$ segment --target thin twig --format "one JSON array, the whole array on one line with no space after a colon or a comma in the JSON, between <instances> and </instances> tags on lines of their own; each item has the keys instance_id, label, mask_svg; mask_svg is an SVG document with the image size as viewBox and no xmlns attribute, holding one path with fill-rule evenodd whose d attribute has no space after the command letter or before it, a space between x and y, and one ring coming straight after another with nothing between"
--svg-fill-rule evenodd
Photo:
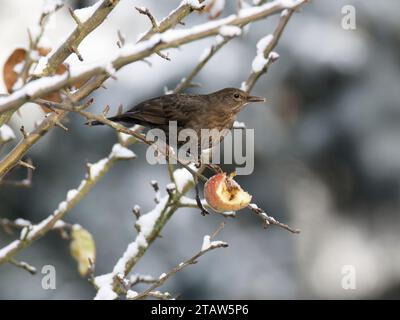
<instances>
[{"instance_id":1,"label":"thin twig","mask_svg":"<svg viewBox=\"0 0 400 320\"><path fill-rule=\"evenodd\" d=\"M268 59L272 51L276 46L284 30L294 11L300 7L298 6L290 9L289 8L282 11L278 24L276 28L272 34L272 39L266 47L264 51L264 57ZM261 71L252 71L245 82L242 85L242 89L247 92L250 92L259 78L268 71L268 68L271 63L274 62L273 59L269 59L268 63L264 67ZM310 0L304 0L303 3L305 3Z\"/></svg>"},{"instance_id":2,"label":"thin twig","mask_svg":"<svg viewBox=\"0 0 400 320\"><path fill-rule=\"evenodd\" d=\"M81 23L72 10L71 16L72 16L77 25L75 29L64 42L48 59L48 62L46 66L43 71L43 76L47 76L55 73L59 65L60 65L70 56L72 47L77 51L77 49L82 41L95 29L105 20L110 13L116 6L119 2L119 0L103 0L102 4L99 7L85 22Z\"/></svg>"},{"instance_id":3,"label":"thin twig","mask_svg":"<svg viewBox=\"0 0 400 320\"><path fill-rule=\"evenodd\" d=\"M280 222L274 218L270 216L263 210L256 205L256 204L253 203L248 205L248 207L251 211L255 213L262 219L264 224L264 228L266 228L270 225L275 225L280 227L291 232L292 233L297 234L301 232L300 229L295 229L291 227L286 224Z\"/></svg>"},{"instance_id":4,"label":"thin twig","mask_svg":"<svg viewBox=\"0 0 400 320\"><path fill-rule=\"evenodd\" d=\"M149 296L149 293L154 292L158 288L164 284L169 278L189 265L197 263L197 259L206 253L212 250L220 248L224 248L229 247L227 243L220 241L214 241L216 242L211 242L207 248L203 249L198 252L193 256L185 261L180 263L174 267L168 272L161 275L158 280L149 287L149 288L132 298L132 300L139 300ZM222 226L213 234L215 235L224 227Z\"/></svg>"},{"instance_id":5,"label":"thin twig","mask_svg":"<svg viewBox=\"0 0 400 320\"><path fill-rule=\"evenodd\" d=\"M48 231L52 230L61 219L82 199L83 199L92 188L110 168L116 161L130 159L134 159L135 155L132 153L131 155L122 157L112 151L109 156L101 160L97 164L92 164L89 173L76 189L70 190L67 195L65 200L61 202L56 210L49 216L37 224L32 226L31 230L25 239L21 240L15 240L6 246L0 249L0 265L12 259L17 253L45 235Z\"/></svg>"},{"instance_id":6,"label":"thin twig","mask_svg":"<svg viewBox=\"0 0 400 320\"><path fill-rule=\"evenodd\" d=\"M29 272L30 274L34 275L37 273L37 269L33 266L29 265L27 262L14 260L15 259L11 259L10 261L9 259L9 263L17 267Z\"/></svg>"},{"instance_id":7,"label":"thin twig","mask_svg":"<svg viewBox=\"0 0 400 320\"><path fill-rule=\"evenodd\" d=\"M146 8L135 7L136 10L141 14L146 15L149 19L152 25L152 30L157 31L158 31L158 24L156 20L149 10L150 9Z\"/></svg>"}]
</instances>

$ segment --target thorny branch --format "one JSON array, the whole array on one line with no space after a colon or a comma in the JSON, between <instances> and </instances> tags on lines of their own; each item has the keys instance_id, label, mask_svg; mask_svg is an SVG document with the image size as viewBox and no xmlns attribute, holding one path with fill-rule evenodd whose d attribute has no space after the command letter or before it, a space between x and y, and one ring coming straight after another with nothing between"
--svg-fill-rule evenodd
<instances>
[{"instance_id":1,"label":"thorny branch","mask_svg":"<svg viewBox=\"0 0 400 320\"><path fill-rule=\"evenodd\" d=\"M300 7L297 7L283 10L281 13L280 19L276 28L271 36L272 36L271 40L266 47L264 51L264 56L267 60L263 68L259 71L252 71L245 82L242 85L242 90L249 92L253 89L254 85L261 76L266 73L269 67L278 57L271 56L271 52L276 46L282 34L282 33L291 17L294 11ZM306 0L302 2L304 3L308 2L310 0Z\"/></svg>"},{"instance_id":2,"label":"thorny branch","mask_svg":"<svg viewBox=\"0 0 400 320\"><path fill-rule=\"evenodd\" d=\"M88 20L77 26L64 43L59 46L47 59L47 64L43 72L43 76L52 75L63 62L68 58L71 53L71 48L78 48L79 44L96 28L100 25L114 8L118 4L119 0L104 0L101 5ZM16 147L1 160L0 165L0 178L10 171L34 144L40 140L45 134L55 126L57 126L67 114L65 111L57 114L53 113L48 117L34 130L30 133L28 137L21 140ZM78 92L72 95L72 98L78 101L89 95L92 89L89 87L85 87ZM4 113L0 112L0 124L11 117L13 110ZM31 46L33 49L33 44L39 42L39 37L31 41ZM42 15L40 25L44 24L46 16Z\"/></svg>"},{"instance_id":3,"label":"thorny branch","mask_svg":"<svg viewBox=\"0 0 400 320\"><path fill-rule=\"evenodd\" d=\"M265 229L270 225L275 225L287 230L291 232L296 234L300 233L300 229L295 229L291 227L286 224L280 222L274 218L270 216L263 210L253 203L252 203L248 205L249 209L256 214L263 220L263 224Z\"/></svg>"},{"instance_id":4,"label":"thorny branch","mask_svg":"<svg viewBox=\"0 0 400 320\"><path fill-rule=\"evenodd\" d=\"M97 10L93 14L93 15L84 22L78 22L77 18L74 18L74 14L71 14L77 24L75 29L68 37L61 46L58 47L50 57L48 57L48 61L43 71L43 76L46 76L54 74L58 66L62 64L73 52L71 48L77 50L81 42L95 29L106 19L109 14L116 6L119 2L119 0L103 0L103 1Z\"/></svg>"},{"instance_id":5,"label":"thorny branch","mask_svg":"<svg viewBox=\"0 0 400 320\"><path fill-rule=\"evenodd\" d=\"M22 69L18 73L16 81L14 85L18 84L18 80L20 80L22 84L25 84L30 76L29 71L33 64L37 62L36 60L40 50L39 43L42 38L45 31L45 28L49 18L53 14L58 10L63 7L63 4L55 2L53 6L49 6L48 8L44 9L41 15L37 26L39 30L34 36L29 28L28 30L29 46L28 50L25 55L25 60ZM15 111L11 110L0 114L0 126L9 121L14 112Z\"/></svg>"},{"instance_id":6,"label":"thorny branch","mask_svg":"<svg viewBox=\"0 0 400 320\"><path fill-rule=\"evenodd\" d=\"M199 252L190 258L180 263L174 267L168 272L161 275L149 288L142 292L136 295L131 296L131 300L138 300L142 299L146 297L153 296L152 293L158 288L164 284L169 278L189 265L196 264L198 259L199 258L208 252L215 249L228 247L228 243L221 241L211 241L218 233L223 227L223 223L211 237L207 235L204 238L202 246Z\"/></svg>"},{"instance_id":7,"label":"thorny branch","mask_svg":"<svg viewBox=\"0 0 400 320\"><path fill-rule=\"evenodd\" d=\"M0 249L0 265L10 261L17 253L45 235L48 231L52 230L59 221L82 199L86 196L86 195L98 181L110 168L118 160L132 159L136 157L134 153L127 149L122 149L122 145L116 144L108 157L102 159L96 163L88 165L88 171L85 177L77 188L68 191L65 201L61 202L56 210L48 217L37 224L32 226L26 236L22 239L15 240L8 245Z\"/></svg>"}]
</instances>

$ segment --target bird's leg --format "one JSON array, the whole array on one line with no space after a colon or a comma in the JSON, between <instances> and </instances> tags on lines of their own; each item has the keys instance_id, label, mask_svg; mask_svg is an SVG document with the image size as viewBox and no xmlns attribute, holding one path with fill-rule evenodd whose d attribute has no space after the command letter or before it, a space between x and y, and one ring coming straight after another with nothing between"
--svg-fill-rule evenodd
<instances>
[{"instance_id":1,"label":"bird's leg","mask_svg":"<svg viewBox=\"0 0 400 320\"><path fill-rule=\"evenodd\" d=\"M200 194L198 185L199 185L198 179L196 175L193 175L195 187L195 189L196 197L195 195L196 202L201 211L201 214L204 216L209 213L204 207L202 203L200 198Z\"/></svg>"}]
</instances>

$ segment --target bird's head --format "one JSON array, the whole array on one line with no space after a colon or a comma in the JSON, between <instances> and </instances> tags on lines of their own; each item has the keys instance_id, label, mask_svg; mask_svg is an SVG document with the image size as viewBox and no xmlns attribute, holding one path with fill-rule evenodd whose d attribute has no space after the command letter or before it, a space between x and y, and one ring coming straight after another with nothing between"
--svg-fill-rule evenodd
<instances>
[{"instance_id":1,"label":"bird's head","mask_svg":"<svg viewBox=\"0 0 400 320\"><path fill-rule=\"evenodd\" d=\"M236 88L226 88L221 90L214 93L213 94L214 97L226 107L230 109L238 112L247 104L253 102L265 102L266 100L264 97L252 96L247 93L246 92Z\"/></svg>"}]
</instances>

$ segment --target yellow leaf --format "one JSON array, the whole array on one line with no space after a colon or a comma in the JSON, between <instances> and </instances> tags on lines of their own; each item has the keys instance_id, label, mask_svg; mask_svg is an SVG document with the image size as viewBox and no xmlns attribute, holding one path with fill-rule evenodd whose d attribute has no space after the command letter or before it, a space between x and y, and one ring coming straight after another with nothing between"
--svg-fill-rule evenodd
<instances>
[{"instance_id":1,"label":"yellow leaf","mask_svg":"<svg viewBox=\"0 0 400 320\"><path fill-rule=\"evenodd\" d=\"M91 234L85 229L80 226L74 226L72 230L72 240L70 244L70 253L78 263L78 270L81 276L86 276L89 271L90 267L90 261L95 262L95 257L96 253L95 244L94 240Z\"/></svg>"}]
</instances>

